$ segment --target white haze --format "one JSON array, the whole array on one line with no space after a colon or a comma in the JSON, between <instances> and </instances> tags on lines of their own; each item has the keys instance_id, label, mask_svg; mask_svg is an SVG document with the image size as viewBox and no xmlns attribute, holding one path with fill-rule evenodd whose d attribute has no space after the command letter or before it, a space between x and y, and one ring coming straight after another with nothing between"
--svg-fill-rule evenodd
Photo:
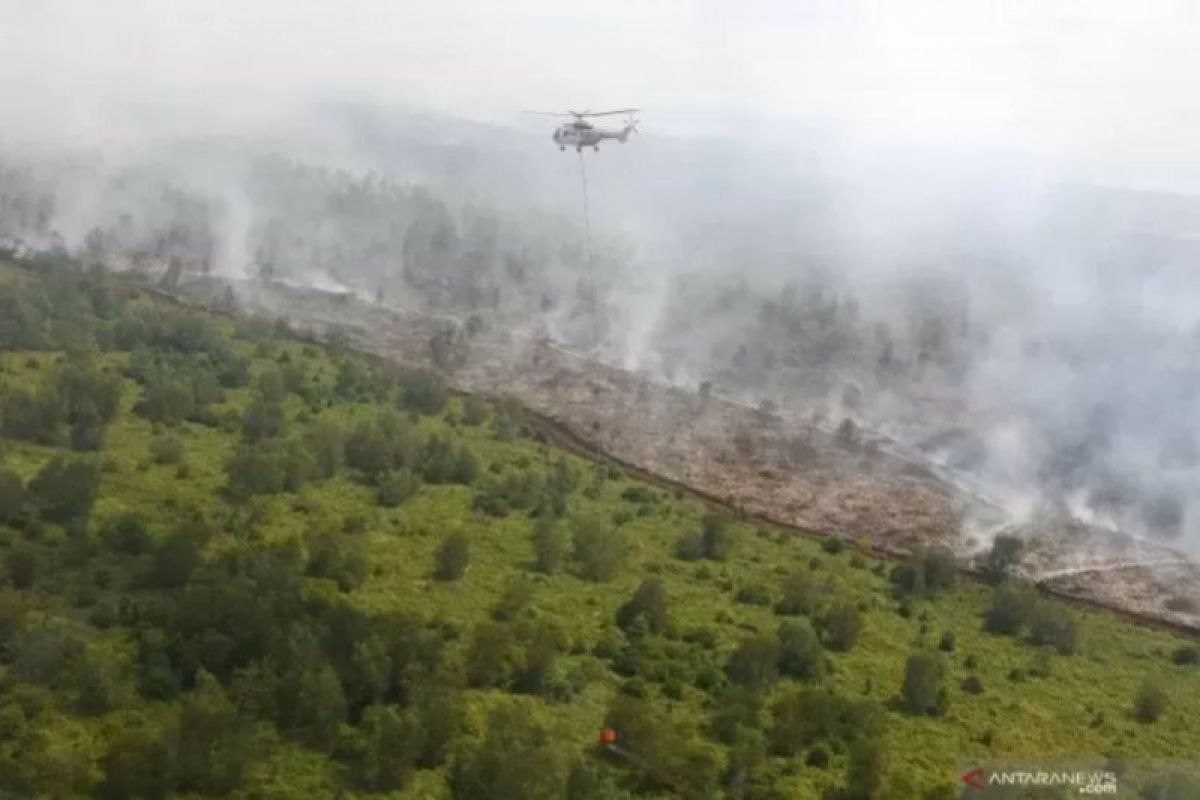
<instances>
[{"instance_id":1,"label":"white haze","mask_svg":"<svg viewBox=\"0 0 1200 800\"><path fill-rule=\"evenodd\" d=\"M212 239L210 268L230 274L256 273L264 243L319 221L326 183L308 171L281 189L289 163L383 176L431 191L439 203L399 195L271 257L279 277L454 306L462 299L401 286L401 243L415 224L437 225L442 203L463 241L486 242L483 287L503 284L505 259L524 258L536 277L497 307L527 320L539 293L568 299L582 277L578 161L552 147L545 119L520 115L520 109L642 106L643 135L587 156L599 281L610 318L608 356L688 384L713 379L752 402L762 399L832 418L851 415L963 470L1017 513L1054 503L1091 519L1200 546L1200 280L1200 150L1200 8L1184 2L681 2L605 3L515 2L51 2L6 4L0 38L0 147L9 163L32 164L35 177L0 186L11 195L35 184L55 198L52 226L73 249L97 226L114 242L146 236L183 215ZM583 336L577 312L564 300L537 321L566 341ZM352 246L355 238L380 242L374 256ZM163 206L164 186L188 196Z\"/></svg>"}]
</instances>

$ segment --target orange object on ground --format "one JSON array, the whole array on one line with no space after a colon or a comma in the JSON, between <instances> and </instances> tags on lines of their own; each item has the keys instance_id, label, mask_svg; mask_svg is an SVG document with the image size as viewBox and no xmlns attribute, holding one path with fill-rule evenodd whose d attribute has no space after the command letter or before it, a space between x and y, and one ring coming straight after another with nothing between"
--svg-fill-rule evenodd
<instances>
[{"instance_id":1,"label":"orange object on ground","mask_svg":"<svg viewBox=\"0 0 1200 800\"><path fill-rule=\"evenodd\" d=\"M617 734L614 729L606 727L602 730L600 738L602 743L607 745L614 744L617 740Z\"/></svg>"}]
</instances>

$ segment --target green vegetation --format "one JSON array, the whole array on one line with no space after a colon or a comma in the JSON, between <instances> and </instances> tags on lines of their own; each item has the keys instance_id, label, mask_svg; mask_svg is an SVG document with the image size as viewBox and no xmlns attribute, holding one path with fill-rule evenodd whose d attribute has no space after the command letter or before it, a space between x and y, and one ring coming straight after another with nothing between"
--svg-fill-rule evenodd
<instances>
[{"instance_id":1,"label":"green vegetation","mask_svg":"<svg viewBox=\"0 0 1200 800\"><path fill-rule=\"evenodd\" d=\"M1200 672L1194 643L1102 613L1069 609L1013 583L1001 557L996 588L960 579L943 551L927 551L900 565L885 565L842 539L830 545L751 525L539 442L529 435L517 410L450 394L436 372L390 364L294 338L285 325L220 318L180 308L106 276L43 260L32 269L0 267L0 690L0 795L164 798L173 794L303 797L382 793L404 798L729 798L949 796L963 759L1121 757L1125 763L1179 763L1200 751ZM1135 773L1127 778L1150 793L1189 783L1186 776ZM605 725L616 732L614 747L596 743Z\"/></svg>"}]
</instances>

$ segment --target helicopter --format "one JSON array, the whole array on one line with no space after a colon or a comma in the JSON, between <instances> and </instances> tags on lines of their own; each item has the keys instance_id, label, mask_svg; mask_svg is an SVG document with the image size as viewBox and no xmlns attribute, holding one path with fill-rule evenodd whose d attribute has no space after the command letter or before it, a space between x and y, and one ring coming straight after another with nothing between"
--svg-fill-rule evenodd
<instances>
[{"instance_id":1,"label":"helicopter","mask_svg":"<svg viewBox=\"0 0 1200 800\"><path fill-rule=\"evenodd\" d=\"M600 142L606 139L614 139L622 143L626 142L630 133L636 133L639 120L635 120L632 116L639 109L621 109L601 112L586 111L582 112L571 111L564 112L525 112L549 116L572 117L573 121L563 123L553 132L552 139L562 151L569 147L574 147L578 153L585 147L592 147L594 151L598 151ZM586 118L616 115L621 114L630 115L624 127L620 129L603 129L595 126Z\"/></svg>"}]
</instances>

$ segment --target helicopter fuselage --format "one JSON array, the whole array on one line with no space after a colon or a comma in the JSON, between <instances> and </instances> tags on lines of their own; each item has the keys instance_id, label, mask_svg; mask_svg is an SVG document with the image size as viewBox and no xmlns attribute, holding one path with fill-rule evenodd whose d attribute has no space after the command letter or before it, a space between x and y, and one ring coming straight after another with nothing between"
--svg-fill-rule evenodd
<instances>
[{"instance_id":1,"label":"helicopter fuselage","mask_svg":"<svg viewBox=\"0 0 1200 800\"><path fill-rule=\"evenodd\" d=\"M629 125L621 129L606 129L598 128L588 123L580 123L576 122L562 125L554 131L552 138L562 151L571 146L580 151L585 147L591 147L597 150L600 142L607 139L613 139L624 143L633 127Z\"/></svg>"}]
</instances>

